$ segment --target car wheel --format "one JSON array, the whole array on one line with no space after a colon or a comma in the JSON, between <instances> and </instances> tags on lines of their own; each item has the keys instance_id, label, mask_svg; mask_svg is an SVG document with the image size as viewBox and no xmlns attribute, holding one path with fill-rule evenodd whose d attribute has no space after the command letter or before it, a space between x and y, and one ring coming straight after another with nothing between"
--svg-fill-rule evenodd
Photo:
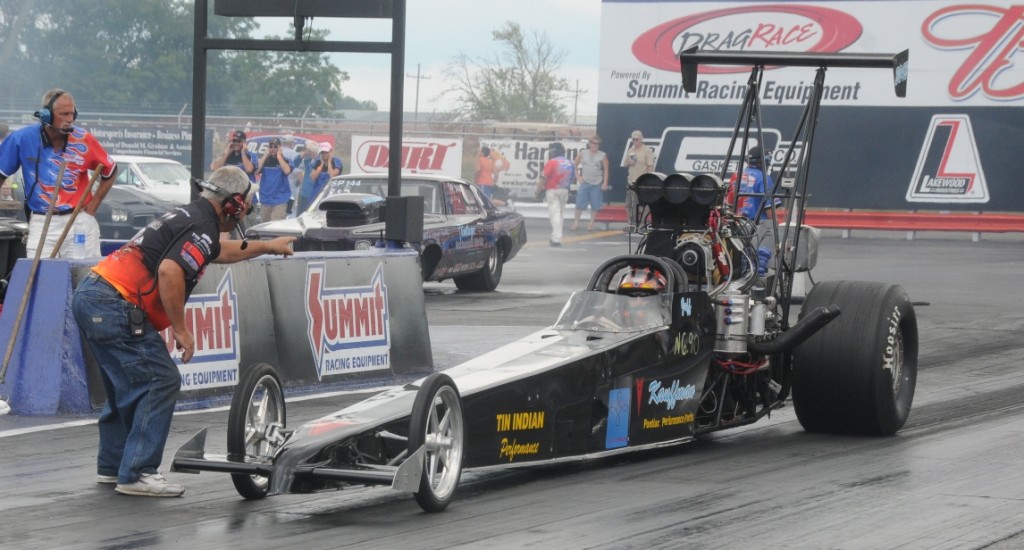
<instances>
[{"instance_id":1,"label":"car wheel","mask_svg":"<svg viewBox=\"0 0 1024 550\"><path fill-rule=\"evenodd\" d=\"M230 406L227 439L229 459L250 462L270 462L280 442L274 438L286 424L285 403L280 379L271 365L260 363L249 369L236 389ZM266 497L269 487L269 478L257 475L231 474L232 481L237 491L242 497L252 500Z\"/></svg>"},{"instance_id":2,"label":"car wheel","mask_svg":"<svg viewBox=\"0 0 1024 550\"><path fill-rule=\"evenodd\" d=\"M454 277L454 281L458 289L462 290L477 291L492 291L496 289L500 281L502 275L504 258L503 249L500 243L496 243L494 247L492 248L482 269L474 273L462 276Z\"/></svg>"},{"instance_id":3,"label":"car wheel","mask_svg":"<svg viewBox=\"0 0 1024 550\"><path fill-rule=\"evenodd\" d=\"M818 307L833 304L838 306L841 313L837 318L794 350L793 393L794 408L801 424L807 431L870 435L892 435L903 426L909 414L915 390L918 364L918 335L915 311L906 293L900 286L881 283L850 281L833 281L817 284L808 295L802 307L801 317Z\"/></svg>"},{"instance_id":4,"label":"car wheel","mask_svg":"<svg viewBox=\"0 0 1024 550\"><path fill-rule=\"evenodd\" d=\"M452 379L447 374L435 373L427 377L417 393L411 414L408 443L410 454L424 447L423 472L415 499L425 512L440 512L450 504L461 474L465 430L460 396Z\"/></svg>"}]
</instances>

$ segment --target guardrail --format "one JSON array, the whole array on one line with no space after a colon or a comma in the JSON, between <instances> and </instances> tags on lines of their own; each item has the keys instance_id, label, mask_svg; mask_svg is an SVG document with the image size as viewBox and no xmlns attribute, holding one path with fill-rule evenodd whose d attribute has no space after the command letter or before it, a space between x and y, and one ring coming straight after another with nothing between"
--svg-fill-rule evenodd
<instances>
[{"instance_id":1,"label":"guardrail","mask_svg":"<svg viewBox=\"0 0 1024 550\"><path fill-rule=\"evenodd\" d=\"M818 228L843 230L843 238L849 237L849 230L907 231L911 233L907 239L913 239L912 233L918 231L945 231L974 233L972 240L977 241L982 233L1024 232L1024 215L1008 214L946 212L859 211L822 210L808 209L805 214L805 223ZM627 223L626 208L621 205L604 206L595 216L595 221L605 223L606 229L610 223ZM784 218L784 211L779 211L779 219Z\"/></svg>"}]
</instances>

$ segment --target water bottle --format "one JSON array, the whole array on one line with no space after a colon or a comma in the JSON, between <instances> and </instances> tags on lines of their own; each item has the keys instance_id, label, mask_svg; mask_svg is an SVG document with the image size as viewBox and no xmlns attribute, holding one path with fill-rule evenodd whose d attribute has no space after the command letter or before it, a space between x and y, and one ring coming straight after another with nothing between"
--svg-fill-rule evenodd
<instances>
[{"instance_id":1,"label":"water bottle","mask_svg":"<svg viewBox=\"0 0 1024 550\"><path fill-rule=\"evenodd\" d=\"M78 219L76 219L73 229L72 254L72 258L77 259L82 259L86 258L86 230L84 222Z\"/></svg>"}]
</instances>

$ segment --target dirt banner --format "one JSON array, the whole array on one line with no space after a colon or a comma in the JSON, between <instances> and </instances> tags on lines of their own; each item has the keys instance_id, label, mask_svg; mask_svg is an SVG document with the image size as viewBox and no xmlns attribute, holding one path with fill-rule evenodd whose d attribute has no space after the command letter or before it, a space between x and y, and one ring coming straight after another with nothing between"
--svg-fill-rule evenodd
<instances>
[{"instance_id":1,"label":"dirt banner","mask_svg":"<svg viewBox=\"0 0 1024 550\"><path fill-rule=\"evenodd\" d=\"M463 139L450 137L436 138L404 137L402 149L399 156L403 171L412 173L441 174L456 178L462 178ZM388 136L352 136L351 155L353 173L386 173L391 159Z\"/></svg>"}]
</instances>

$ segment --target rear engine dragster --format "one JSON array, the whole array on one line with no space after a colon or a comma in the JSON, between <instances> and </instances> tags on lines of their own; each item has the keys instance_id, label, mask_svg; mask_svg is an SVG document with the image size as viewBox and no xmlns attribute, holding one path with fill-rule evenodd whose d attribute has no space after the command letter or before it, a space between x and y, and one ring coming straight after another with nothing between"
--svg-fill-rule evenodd
<instances>
[{"instance_id":1,"label":"rear engine dragster","mask_svg":"<svg viewBox=\"0 0 1024 550\"><path fill-rule=\"evenodd\" d=\"M827 281L814 286L805 299L796 324L789 324L795 278L815 267L819 231L803 224L810 177L814 134L820 110L827 68L890 68L897 96L905 97L908 71L908 51L892 54L831 54L699 52L693 49L680 54L684 88L695 90L698 65L753 65L744 101L720 174L647 174L636 180L637 208L634 219L644 220L637 252L671 258L684 269L693 290L706 291L716 310L717 326L715 356L702 396L701 411L714 411L714 422L700 426L698 431L729 427L721 421L749 422L765 414L792 393L795 411L802 426L809 431L882 435L891 435L901 428L909 415L916 383L918 340L915 311L905 291L897 285L855 281ZM773 181L762 193L743 193L734 187L726 194L725 180L733 151L739 141L739 175L745 161L762 154L747 145L765 143L760 102L763 70L767 66L799 66L816 68L812 93ZM758 206L751 220L739 214L741 202L751 198Z\"/></svg>"},{"instance_id":2,"label":"rear engine dragster","mask_svg":"<svg viewBox=\"0 0 1024 550\"><path fill-rule=\"evenodd\" d=\"M206 455L204 429L178 450L172 462L172 471L229 473L239 494L246 498L380 484L413 494L424 511L443 511L452 500L463 469L494 469L579 460L684 443L704 433L752 423L783 405L791 392L799 423L809 431L885 435L899 431L909 413L916 380L918 339L914 310L905 292L896 285L850 281L820 282L808 293L796 324L788 324L794 276L813 267L815 254L814 230L801 226L810 157L801 155L796 186L788 191L766 189L763 203L771 215L759 227L736 213L736 197L727 201L724 175L648 174L636 185L642 216L649 212L636 253L614 257L599 265L585 288L572 294L554 325L455 367L380 394L295 429L287 428L281 380L269 364L246 367L229 412L227 455ZM760 135L759 83L762 67L795 61L818 68L814 95L804 119L816 122L825 67L837 62L852 66L880 66L880 59L854 60L843 54L751 57L721 54L700 62L753 64L749 94L733 139L742 139L744 152L753 120ZM786 219L776 224L775 197L785 201ZM683 53L684 75L693 58L709 54ZM877 56L896 68L901 56ZM812 130L802 151L811 151Z\"/></svg>"}]
</instances>

